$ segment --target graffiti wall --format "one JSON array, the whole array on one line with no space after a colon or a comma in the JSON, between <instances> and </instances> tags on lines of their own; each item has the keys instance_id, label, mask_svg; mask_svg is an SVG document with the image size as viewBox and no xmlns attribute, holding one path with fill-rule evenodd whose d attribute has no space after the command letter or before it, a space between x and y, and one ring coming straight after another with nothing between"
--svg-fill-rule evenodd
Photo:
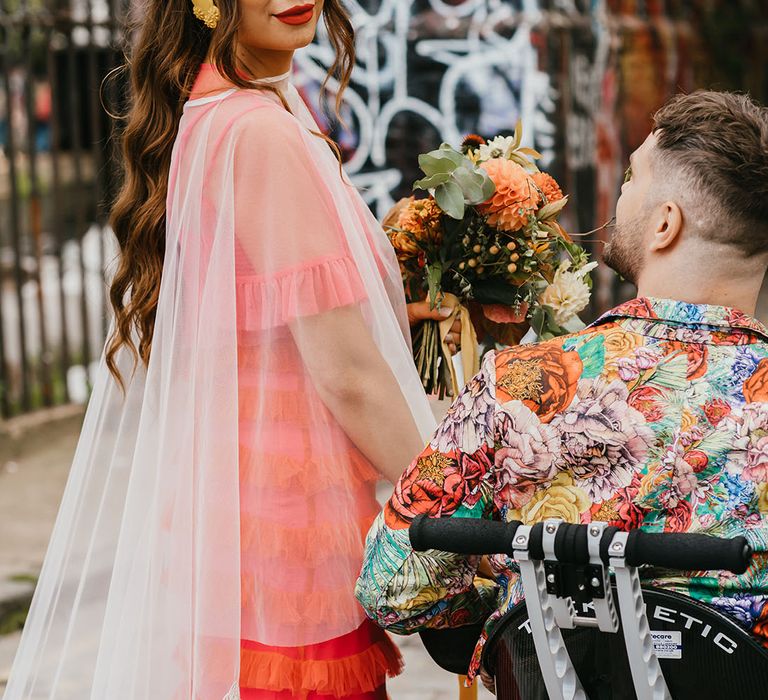
<instances>
[{"instance_id":1,"label":"graffiti wall","mask_svg":"<svg viewBox=\"0 0 768 700\"><path fill-rule=\"evenodd\" d=\"M445 141L457 144L467 132L489 135L511 132L518 118L523 119L526 143L543 153L542 165L558 178L573 198L566 222L572 231L588 232L611 219L629 153L643 141L649 129L652 114L671 93L706 86L748 90L765 99L768 52L768 13L762 0L494 0L347 0L357 32L357 63L342 115L350 130L342 130L318 115L342 146L349 171L374 210L382 216L395 199L408 194L419 174L415 156ZM310 103L317 104L318 86L334 56L324 36L298 56L298 81ZM622 291L610 272L603 271L595 299L597 309L608 307ZM585 238L596 249L606 233L602 230Z\"/></svg>"}]
</instances>

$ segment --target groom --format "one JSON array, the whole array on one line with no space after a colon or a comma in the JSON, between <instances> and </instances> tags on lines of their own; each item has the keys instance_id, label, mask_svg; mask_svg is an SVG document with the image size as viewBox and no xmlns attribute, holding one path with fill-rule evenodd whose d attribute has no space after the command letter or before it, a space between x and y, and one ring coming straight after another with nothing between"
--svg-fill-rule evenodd
<instances>
[{"instance_id":1,"label":"groom","mask_svg":"<svg viewBox=\"0 0 768 700\"><path fill-rule=\"evenodd\" d=\"M553 516L572 522L606 521L624 528L646 527L655 531L692 531L727 537L744 534L757 552L751 568L723 589L718 578L691 573L683 587L727 613L738 611L739 621L768 643L768 434L768 329L752 317L768 263L768 111L746 96L720 92L701 92L673 97L655 116L653 131L633 155L616 211L617 228L604 253L604 262L638 287L638 297L612 310L581 333L530 346L521 346L488 356L480 373L466 386L425 450L407 469L371 531L356 595L370 616L395 633L464 625L491 617L488 625L521 600L521 582L505 556L491 558L496 586L475 584L478 558L444 553L416 553L409 544L408 527L417 514L539 522ZM468 674L476 675L480 661L474 661Z\"/></svg>"}]
</instances>

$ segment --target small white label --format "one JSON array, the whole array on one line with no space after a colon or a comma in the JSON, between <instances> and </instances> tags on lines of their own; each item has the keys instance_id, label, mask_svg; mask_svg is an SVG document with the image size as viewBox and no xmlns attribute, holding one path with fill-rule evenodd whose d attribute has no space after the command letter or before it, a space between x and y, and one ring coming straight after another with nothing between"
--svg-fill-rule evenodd
<instances>
[{"instance_id":1,"label":"small white label","mask_svg":"<svg viewBox=\"0 0 768 700\"><path fill-rule=\"evenodd\" d=\"M656 657L660 659L682 659L682 650L681 631L672 631L668 632L652 631L651 633Z\"/></svg>"}]
</instances>

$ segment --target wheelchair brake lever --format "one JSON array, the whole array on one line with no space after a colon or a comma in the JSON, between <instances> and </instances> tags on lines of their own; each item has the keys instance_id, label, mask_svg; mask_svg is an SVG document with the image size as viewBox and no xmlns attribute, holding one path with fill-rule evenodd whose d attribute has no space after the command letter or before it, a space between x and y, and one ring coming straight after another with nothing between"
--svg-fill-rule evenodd
<instances>
[{"instance_id":1,"label":"wheelchair brake lever","mask_svg":"<svg viewBox=\"0 0 768 700\"><path fill-rule=\"evenodd\" d=\"M598 627L602 632L616 633L619 628L619 621L610 580L608 567L604 565L600 553L600 547L603 534L607 524L602 522L594 522L589 525L587 531L589 559L592 569L590 585L593 593L599 591L603 593L603 597L595 595L592 602Z\"/></svg>"},{"instance_id":2,"label":"wheelchair brake lever","mask_svg":"<svg viewBox=\"0 0 768 700\"><path fill-rule=\"evenodd\" d=\"M628 533L619 531L613 538L609 547L610 564L614 569L623 633L637 700L672 700L654 650L654 646L648 621L637 568L626 563L625 556Z\"/></svg>"},{"instance_id":3,"label":"wheelchair brake lever","mask_svg":"<svg viewBox=\"0 0 768 700\"><path fill-rule=\"evenodd\" d=\"M548 602L554 614L557 626L562 629L573 629L576 625L575 619L576 615L572 598L553 595L548 593ZM545 522L542 537L542 546L544 553L544 561L545 573L548 583L553 584L556 574L547 572L547 563L555 562L557 558L555 552L555 540L559 526L563 521L559 519L549 519Z\"/></svg>"},{"instance_id":4,"label":"wheelchair brake lever","mask_svg":"<svg viewBox=\"0 0 768 700\"><path fill-rule=\"evenodd\" d=\"M519 565L531 631L542 674L550 700L588 700L569 656L554 614L552 602L555 597L548 595L546 577L543 562L531 559L529 551L531 526L522 525L517 529L512 543L515 559Z\"/></svg>"}]
</instances>

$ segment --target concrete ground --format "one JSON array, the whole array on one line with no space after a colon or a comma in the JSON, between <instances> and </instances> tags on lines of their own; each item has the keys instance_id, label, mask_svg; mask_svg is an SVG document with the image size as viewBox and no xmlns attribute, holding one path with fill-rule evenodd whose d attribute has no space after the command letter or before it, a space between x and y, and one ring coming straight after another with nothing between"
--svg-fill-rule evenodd
<instances>
[{"instance_id":1,"label":"concrete ground","mask_svg":"<svg viewBox=\"0 0 768 700\"><path fill-rule=\"evenodd\" d=\"M36 576L43 560L76 443L78 430L76 423L69 418L63 426L53 429L46 427L31 433L15 455L0 445L0 602L16 597L22 599L30 593L31 585L28 581L14 582L14 578ZM459 696L457 677L442 671L431 660L417 637L396 638L406 660L406 671L388 684L391 700L457 700ZM20 635L15 633L0 636L0 694L4 688ZM492 697L483 687L479 693L479 700L488 700ZM0 435L0 441L9 439Z\"/></svg>"}]
</instances>

